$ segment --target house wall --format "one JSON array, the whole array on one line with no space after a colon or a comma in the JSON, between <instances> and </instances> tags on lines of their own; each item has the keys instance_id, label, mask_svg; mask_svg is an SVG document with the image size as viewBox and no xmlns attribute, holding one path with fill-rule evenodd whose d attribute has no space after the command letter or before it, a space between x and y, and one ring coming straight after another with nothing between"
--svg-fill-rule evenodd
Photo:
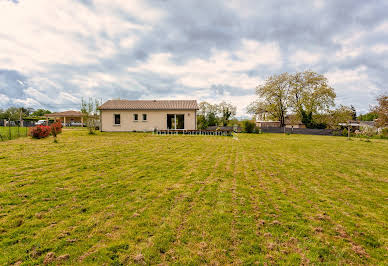
<instances>
[{"instance_id":1,"label":"house wall","mask_svg":"<svg viewBox=\"0 0 388 266\"><path fill-rule=\"evenodd\" d=\"M185 129L190 130L196 129L196 110L101 110L101 131L106 131L110 132L117 131L151 131L155 128L162 130L167 130L167 114L184 114L184 125ZM120 125L114 125L114 114L120 114ZM147 121L142 121L142 115L147 113ZM138 114L138 121L134 121L133 116L134 114Z\"/></svg>"},{"instance_id":2,"label":"house wall","mask_svg":"<svg viewBox=\"0 0 388 266\"><path fill-rule=\"evenodd\" d=\"M257 121L256 124L256 126L261 128L265 128L280 127L280 122L278 121Z\"/></svg>"},{"instance_id":3,"label":"house wall","mask_svg":"<svg viewBox=\"0 0 388 266\"><path fill-rule=\"evenodd\" d=\"M81 117L66 117L66 123L75 122L76 122L80 123L81 121ZM64 117L55 117L54 120L60 120L61 123L65 122L64 121ZM52 119L51 117L50 119Z\"/></svg>"}]
</instances>

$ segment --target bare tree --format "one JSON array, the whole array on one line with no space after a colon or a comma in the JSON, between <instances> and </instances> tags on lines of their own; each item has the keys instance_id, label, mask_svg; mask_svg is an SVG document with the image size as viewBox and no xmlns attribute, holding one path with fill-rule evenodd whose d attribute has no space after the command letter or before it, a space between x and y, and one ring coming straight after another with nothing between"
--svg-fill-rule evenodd
<instances>
[{"instance_id":1,"label":"bare tree","mask_svg":"<svg viewBox=\"0 0 388 266\"><path fill-rule=\"evenodd\" d=\"M87 102L83 99L81 101L81 110L83 117L84 123L86 123L88 130L91 135L95 134L95 131L98 126L99 118L99 111L98 107L102 104L101 103L98 99L89 98Z\"/></svg>"}]
</instances>

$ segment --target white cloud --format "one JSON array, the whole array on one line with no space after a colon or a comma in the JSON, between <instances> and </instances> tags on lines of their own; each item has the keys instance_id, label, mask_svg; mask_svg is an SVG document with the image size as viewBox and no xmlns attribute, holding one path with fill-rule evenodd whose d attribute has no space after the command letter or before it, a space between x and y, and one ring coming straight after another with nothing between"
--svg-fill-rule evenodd
<instances>
[{"instance_id":1,"label":"white cloud","mask_svg":"<svg viewBox=\"0 0 388 266\"><path fill-rule=\"evenodd\" d=\"M190 60L184 64L178 64L174 63L172 54L166 53L152 54L148 61L137 66L128 68L129 72L142 72L146 71L160 74L173 76L177 78L178 82L184 86L204 88L209 88L213 85L221 84L246 89L254 89L257 84L262 80L260 77L249 77L244 71L255 69L257 67L264 67L272 69L278 69L282 64L279 47L274 43L261 43L249 40L243 40L241 49L231 52L213 50L212 55L207 59L194 59Z\"/></svg>"},{"instance_id":2,"label":"white cloud","mask_svg":"<svg viewBox=\"0 0 388 266\"><path fill-rule=\"evenodd\" d=\"M114 56L118 50L117 45L121 45L126 48L130 48L136 43L139 32L148 31L153 23L155 23L165 15L161 10L155 9L139 1L97 1L94 8L89 8L77 1L65 1L35 0L33 1L21 1L17 4L7 1L0 1L0 8L1 12L0 21L1 36L0 41L0 68L13 69L26 73L48 71L49 64L96 64L100 59ZM133 16L138 22L128 22L116 14L119 9L129 16ZM113 37L119 40L117 44L112 41ZM102 33L110 37L110 39L105 38ZM150 25L142 25L146 22Z\"/></svg>"},{"instance_id":3,"label":"white cloud","mask_svg":"<svg viewBox=\"0 0 388 266\"><path fill-rule=\"evenodd\" d=\"M321 54L320 54L316 52L315 53L303 50L299 50L294 53L294 54L290 56L290 64L292 64L296 66L307 65L312 65L318 63L321 59L322 58Z\"/></svg>"},{"instance_id":4,"label":"white cloud","mask_svg":"<svg viewBox=\"0 0 388 266\"><path fill-rule=\"evenodd\" d=\"M380 90L370 78L368 75L368 69L364 66L360 66L360 67L353 69L342 70L338 69L325 73L325 75L328 79L332 87L336 90L337 96L336 102L340 104L350 105L351 104L355 106L357 110L364 112L368 112L368 103L373 103L377 94L378 94Z\"/></svg>"},{"instance_id":5,"label":"white cloud","mask_svg":"<svg viewBox=\"0 0 388 266\"><path fill-rule=\"evenodd\" d=\"M388 44L379 44L375 45L371 47L371 51L377 53L383 53L388 51Z\"/></svg>"},{"instance_id":6,"label":"white cloud","mask_svg":"<svg viewBox=\"0 0 388 266\"><path fill-rule=\"evenodd\" d=\"M8 96L0 93L0 100L1 98L0 102L0 106L3 105L7 104L10 100Z\"/></svg>"}]
</instances>

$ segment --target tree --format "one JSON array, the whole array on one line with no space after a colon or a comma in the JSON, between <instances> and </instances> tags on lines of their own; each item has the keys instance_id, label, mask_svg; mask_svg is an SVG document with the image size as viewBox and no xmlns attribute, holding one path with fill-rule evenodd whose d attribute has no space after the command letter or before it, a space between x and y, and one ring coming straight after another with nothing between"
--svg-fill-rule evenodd
<instances>
[{"instance_id":1,"label":"tree","mask_svg":"<svg viewBox=\"0 0 388 266\"><path fill-rule=\"evenodd\" d=\"M213 126L218 125L218 118L217 116L219 112L219 108L218 105L214 104L214 105L207 102L201 102L199 105L198 115L197 120L197 124L199 129L205 129L209 126Z\"/></svg>"},{"instance_id":2,"label":"tree","mask_svg":"<svg viewBox=\"0 0 388 266\"><path fill-rule=\"evenodd\" d=\"M298 114L300 119L311 117L310 123L313 123L313 116L319 113L328 111L332 107L334 106L334 102L336 95L333 88L329 87L327 78L322 75L316 73L311 71L307 71L303 72L300 72L290 75L290 81L289 104L295 113Z\"/></svg>"},{"instance_id":3,"label":"tree","mask_svg":"<svg viewBox=\"0 0 388 266\"><path fill-rule=\"evenodd\" d=\"M334 100L336 96L334 89L329 86L327 79L323 76L311 71L306 71L293 74L285 73L269 77L264 84L256 87L256 93L260 99L249 105L247 109L249 113L257 114L261 112L265 112L270 115L272 119L280 120L281 127L285 125L285 118L288 111L291 110L309 127L322 127L323 125L314 122L314 117L327 111L334 106Z\"/></svg>"},{"instance_id":4,"label":"tree","mask_svg":"<svg viewBox=\"0 0 388 266\"><path fill-rule=\"evenodd\" d=\"M51 112L51 111L44 109L38 109L32 113L31 116L44 116L46 114L50 114Z\"/></svg>"},{"instance_id":5,"label":"tree","mask_svg":"<svg viewBox=\"0 0 388 266\"><path fill-rule=\"evenodd\" d=\"M357 118L358 120L363 121L373 121L378 118L378 115L374 112L372 111L363 115L359 115Z\"/></svg>"},{"instance_id":6,"label":"tree","mask_svg":"<svg viewBox=\"0 0 388 266\"><path fill-rule=\"evenodd\" d=\"M84 122L86 122L89 132L91 135L95 134L96 127L98 126L99 116L99 112L98 108L101 104L101 102L97 99L89 98L87 103L83 98L81 101L81 110L83 117Z\"/></svg>"},{"instance_id":7,"label":"tree","mask_svg":"<svg viewBox=\"0 0 388 266\"><path fill-rule=\"evenodd\" d=\"M232 117L235 115L236 115L236 107L231 104L224 101L218 105L218 108L221 114L221 121L223 126L227 126L230 119Z\"/></svg>"},{"instance_id":8,"label":"tree","mask_svg":"<svg viewBox=\"0 0 388 266\"><path fill-rule=\"evenodd\" d=\"M351 107L341 105L335 109L330 111L325 122L330 128L336 129L340 127L338 123L346 123L351 120L352 120L353 115L353 111Z\"/></svg>"},{"instance_id":9,"label":"tree","mask_svg":"<svg viewBox=\"0 0 388 266\"><path fill-rule=\"evenodd\" d=\"M352 104L350 107L352 111L352 120L357 120L357 113L355 108Z\"/></svg>"},{"instance_id":10,"label":"tree","mask_svg":"<svg viewBox=\"0 0 388 266\"><path fill-rule=\"evenodd\" d=\"M20 108L14 107L10 107L4 112L3 116L5 120L6 118L9 121L18 121L20 118Z\"/></svg>"},{"instance_id":11,"label":"tree","mask_svg":"<svg viewBox=\"0 0 388 266\"><path fill-rule=\"evenodd\" d=\"M256 108L256 113L258 113L258 110L264 110L270 114L274 118L279 120L282 128L285 124L285 119L289 105L290 80L290 76L287 72L279 75L270 76L263 85L257 86L256 90L259 100L255 102L252 106L248 107L252 109Z\"/></svg>"},{"instance_id":12,"label":"tree","mask_svg":"<svg viewBox=\"0 0 388 266\"><path fill-rule=\"evenodd\" d=\"M378 105L372 108L372 111L377 114L378 117L376 121L376 126L379 127L384 127L388 125L388 95L382 95L378 97L377 96Z\"/></svg>"}]
</instances>

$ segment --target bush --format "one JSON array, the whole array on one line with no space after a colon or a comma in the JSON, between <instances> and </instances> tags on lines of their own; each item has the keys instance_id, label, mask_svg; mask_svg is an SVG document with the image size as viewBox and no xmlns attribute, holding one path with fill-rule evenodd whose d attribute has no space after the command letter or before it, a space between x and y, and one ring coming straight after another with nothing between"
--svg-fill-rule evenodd
<instances>
[{"instance_id":1,"label":"bush","mask_svg":"<svg viewBox=\"0 0 388 266\"><path fill-rule=\"evenodd\" d=\"M254 133L259 134L261 134L262 133L260 128L259 127L255 127L254 129Z\"/></svg>"},{"instance_id":2,"label":"bush","mask_svg":"<svg viewBox=\"0 0 388 266\"><path fill-rule=\"evenodd\" d=\"M62 133L62 124L59 122L54 122L56 123L51 124L51 132L54 137L59 134Z\"/></svg>"},{"instance_id":3,"label":"bush","mask_svg":"<svg viewBox=\"0 0 388 266\"><path fill-rule=\"evenodd\" d=\"M48 137L49 136L51 132L51 128L49 126L39 125L31 128L30 127L29 134L32 138L34 138L39 139Z\"/></svg>"},{"instance_id":4,"label":"bush","mask_svg":"<svg viewBox=\"0 0 388 266\"><path fill-rule=\"evenodd\" d=\"M247 120L245 121L243 121L243 126L245 134L246 133L252 133L255 127L255 123L251 121Z\"/></svg>"},{"instance_id":5,"label":"bush","mask_svg":"<svg viewBox=\"0 0 388 266\"><path fill-rule=\"evenodd\" d=\"M377 134L377 129L376 129L372 127L366 126L362 126L364 127L360 127L361 136L362 135L367 137L371 137Z\"/></svg>"},{"instance_id":6,"label":"bush","mask_svg":"<svg viewBox=\"0 0 388 266\"><path fill-rule=\"evenodd\" d=\"M382 137L387 138L388 136L388 128L384 128L380 131L382 132L380 133Z\"/></svg>"}]
</instances>

